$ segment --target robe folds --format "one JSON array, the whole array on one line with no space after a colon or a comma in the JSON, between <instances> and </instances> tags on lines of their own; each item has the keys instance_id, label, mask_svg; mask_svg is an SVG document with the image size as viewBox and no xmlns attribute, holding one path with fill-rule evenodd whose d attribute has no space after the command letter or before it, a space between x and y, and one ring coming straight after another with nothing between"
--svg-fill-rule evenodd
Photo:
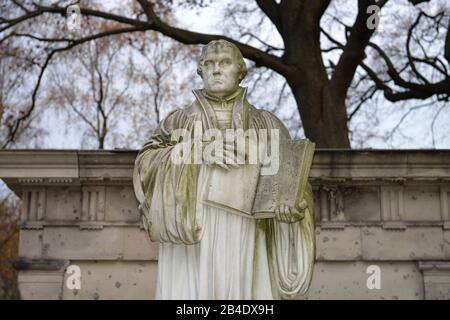
<instances>
[{"instance_id":1,"label":"robe folds","mask_svg":"<svg viewBox=\"0 0 450 320\"><path fill-rule=\"evenodd\" d=\"M201 121L203 130L217 127L214 111L206 99L204 90L194 90L196 100L185 108L173 111L162 121L152 137L143 147L136 159L133 179L136 196L140 204L144 226L152 241L160 242L159 249L156 299L290 299L306 292L311 281L315 255L315 239L314 208L311 187L309 183L305 195L307 205L305 216L301 221L288 224L274 219L256 219L245 217L205 205L201 201L206 188L211 166L204 164L173 163L170 158L178 141L171 136L175 129L184 129L193 132L196 121ZM290 136L287 129L277 117L268 111L260 110L249 104L246 98L246 89L240 88L240 93L235 100L232 113L232 128L278 129L282 135ZM223 186L227 192L233 192L233 186Z\"/></svg>"}]
</instances>

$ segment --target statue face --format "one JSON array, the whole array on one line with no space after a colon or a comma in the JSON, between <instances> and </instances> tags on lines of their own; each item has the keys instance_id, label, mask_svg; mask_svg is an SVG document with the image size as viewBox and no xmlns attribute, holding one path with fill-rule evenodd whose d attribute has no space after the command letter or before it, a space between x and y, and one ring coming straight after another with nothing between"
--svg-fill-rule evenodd
<instances>
[{"instance_id":1,"label":"statue face","mask_svg":"<svg viewBox=\"0 0 450 320\"><path fill-rule=\"evenodd\" d=\"M202 68L202 76L204 87L208 93L208 94L219 97L224 97L231 94L238 88L240 80L240 72L239 64L232 49L228 48L221 48L219 49L213 48L207 51Z\"/></svg>"}]
</instances>

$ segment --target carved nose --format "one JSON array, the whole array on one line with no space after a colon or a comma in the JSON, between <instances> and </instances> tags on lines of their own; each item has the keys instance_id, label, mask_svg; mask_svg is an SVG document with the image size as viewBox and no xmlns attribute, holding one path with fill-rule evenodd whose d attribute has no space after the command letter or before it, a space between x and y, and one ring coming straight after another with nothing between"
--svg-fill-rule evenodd
<instances>
[{"instance_id":1,"label":"carved nose","mask_svg":"<svg viewBox=\"0 0 450 320\"><path fill-rule=\"evenodd\" d=\"M218 64L217 62L214 66L213 73L216 74L220 73L220 69Z\"/></svg>"}]
</instances>

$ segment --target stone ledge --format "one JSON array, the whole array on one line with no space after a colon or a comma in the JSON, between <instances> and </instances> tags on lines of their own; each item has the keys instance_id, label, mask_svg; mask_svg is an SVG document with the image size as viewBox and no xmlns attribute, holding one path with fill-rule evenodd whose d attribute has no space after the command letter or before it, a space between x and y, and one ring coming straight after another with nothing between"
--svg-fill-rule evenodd
<instances>
[{"instance_id":1,"label":"stone ledge","mask_svg":"<svg viewBox=\"0 0 450 320\"><path fill-rule=\"evenodd\" d=\"M450 232L444 230L440 227L419 227L402 230L388 230L378 227L348 227L344 229L316 229L316 239L317 245L316 258L321 261L358 261L362 260L385 261L421 261L450 260ZM118 224L92 229L82 229L78 226L50 226L39 229L29 229L21 231L19 252L23 257L31 259L63 259L70 260L74 259L93 260L147 260L156 261L158 257L158 243L151 242L146 232L138 224L123 226Z\"/></svg>"},{"instance_id":2,"label":"stone ledge","mask_svg":"<svg viewBox=\"0 0 450 320\"><path fill-rule=\"evenodd\" d=\"M59 260L37 259L31 259L22 257L17 259L13 262L13 267L17 270L39 270L52 271L63 270L70 264L69 260Z\"/></svg>"},{"instance_id":3,"label":"stone ledge","mask_svg":"<svg viewBox=\"0 0 450 320\"><path fill-rule=\"evenodd\" d=\"M360 180L387 179L392 182L401 182L409 179L450 181L450 150L334 150L318 149L315 154L311 170L311 179L323 179L338 183L350 179ZM82 150L0 150L0 178L5 179L32 178L93 178L116 179L120 178L131 179L132 172L137 151L123 150L86 151Z\"/></svg>"},{"instance_id":4,"label":"stone ledge","mask_svg":"<svg viewBox=\"0 0 450 320\"><path fill-rule=\"evenodd\" d=\"M434 270L432 269L450 271L450 261L446 261L442 260L444 261L420 261L419 264L419 268L422 270Z\"/></svg>"}]
</instances>

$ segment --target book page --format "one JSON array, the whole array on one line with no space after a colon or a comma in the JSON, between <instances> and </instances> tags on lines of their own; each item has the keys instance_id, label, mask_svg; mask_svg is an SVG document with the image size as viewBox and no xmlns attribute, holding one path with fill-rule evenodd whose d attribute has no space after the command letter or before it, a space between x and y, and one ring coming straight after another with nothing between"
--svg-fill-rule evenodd
<instances>
[{"instance_id":1,"label":"book page","mask_svg":"<svg viewBox=\"0 0 450 320\"><path fill-rule=\"evenodd\" d=\"M252 214L252 203L253 205L260 169L260 165L245 164L237 168L232 169L228 171L216 166L212 167L210 172L208 189L203 200L205 204L235 213L251 216Z\"/></svg>"}]
</instances>

